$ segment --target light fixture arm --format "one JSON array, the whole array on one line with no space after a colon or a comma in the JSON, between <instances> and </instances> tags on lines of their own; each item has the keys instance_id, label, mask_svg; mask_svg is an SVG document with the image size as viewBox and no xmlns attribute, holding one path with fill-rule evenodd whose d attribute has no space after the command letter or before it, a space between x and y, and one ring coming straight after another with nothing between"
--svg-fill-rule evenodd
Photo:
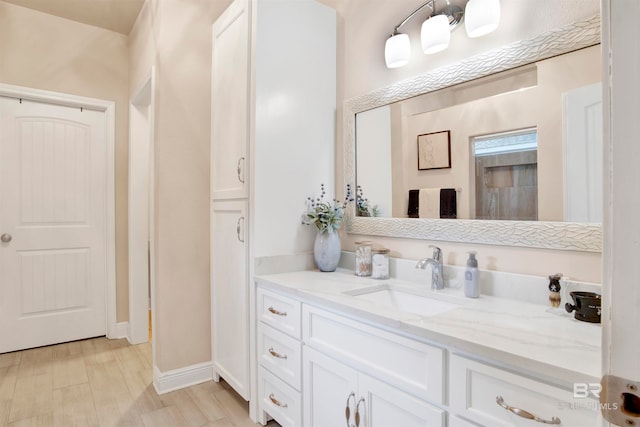
<instances>
[{"instance_id":1,"label":"light fixture arm","mask_svg":"<svg viewBox=\"0 0 640 427\"><path fill-rule=\"evenodd\" d=\"M392 35L396 35L398 34L398 30L407 22L417 13L423 9L425 7L429 5L431 9L431 11L432 15L435 11L435 0L427 0L426 2L421 5L412 12L403 20L397 25L394 28Z\"/></svg>"}]
</instances>

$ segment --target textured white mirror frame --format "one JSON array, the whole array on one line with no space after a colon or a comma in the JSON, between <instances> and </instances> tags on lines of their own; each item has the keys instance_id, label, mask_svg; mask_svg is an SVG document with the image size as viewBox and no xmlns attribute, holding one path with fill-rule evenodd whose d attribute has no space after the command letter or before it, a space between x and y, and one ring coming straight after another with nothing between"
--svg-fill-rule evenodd
<instances>
[{"instance_id":1,"label":"textured white mirror frame","mask_svg":"<svg viewBox=\"0 0 640 427\"><path fill-rule=\"evenodd\" d=\"M355 149L355 114L457 84L590 46L600 44L600 17L596 16L584 21L580 21L526 40L519 41L464 60L345 101L343 115L344 183L353 185L356 181ZM445 241L593 252L602 252L602 226L597 224L533 221L463 220L356 217L354 203L348 207L350 219L347 223L347 232L357 234Z\"/></svg>"}]
</instances>

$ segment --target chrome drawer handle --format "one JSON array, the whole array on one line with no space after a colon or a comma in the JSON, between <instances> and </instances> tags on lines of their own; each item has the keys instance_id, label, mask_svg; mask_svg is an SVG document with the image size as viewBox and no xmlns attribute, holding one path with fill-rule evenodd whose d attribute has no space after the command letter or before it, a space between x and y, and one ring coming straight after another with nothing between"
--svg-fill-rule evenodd
<instances>
[{"instance_id":1,"label":"chrome drawer handle","mask_svg":"<svg viewBox=\"0 0 640 427\"><path fill-rule=\"evenodd\" d=\"M237 221L236 230L238 242L244 243L244 238L241 234L241 221L244 226L244 217L239 217Z\"/></svg>"},{"instance_id":2,"label":"chrome drawer handle","mask_svg":"<svg viewBox=\"0 0 640 427\"><path fill-rule=\"evenodd\" d=\"M504 402L503 396L496 396L496 403L503 408L521 417L526 419L533 420L540 423L557 425L561 424L561 420L556 417L552 417L551 421L542 419L535 415L525 410L518 408L510 406Z\"/></svg>"},{"instance_id":3,"label":"chrome drawer handle","mask_svg":"<svg viewBox=\"0 0 640 427\"><path fill-rule=\"evenodd\" d=\"M237 177L240 183L244 183L243 170L242 166L241 168L241 163L242 163L244 167L245 157L241 157L238 159L237 168Z\"/></svg>"},{"instance_id":4,"label":"chrome drawer handle","mask_svg":"<svg viewBox=\"0 0 640 427\"><path fill-rule=\"evenodd\" d=\"M275 315L280 316L287 316L287 314L288 313L279 311L272 307L270 307L269 306L268 311Z\"/></svg>"},{"instance_id":5,"label":"chrome drawer handle","mask_svg":"<svg viewBox=\"0 0 640 427\"><path fill-rule=\"evenodd\" d=\"M354 409L357 409L356 398L355 393L351 392L348 396L346 401L345 412L346 423L347 427L355 427L355 425L354 424L350 424L351 412L350 402L351 398L353 398L354 404Z\"/></svg>"},{"instance_id":6,"label":"chrome drawer handle","mask_svg":"<svg viewBox=\"0 0 640 427\"><path fill-rule=\"evenodd\" d=\"M287 359L287 355L286 354L282 355L274 351L274 350L272 347L268 349L268 350L272 357L283 359Z\"/></svg>"},{"instance_id":7,"label":"chrome drawer handle","mask_svg":"<svg viewBox=\"0 0 640 427\"><path fill-rule=\"evenodd\" d=\"M365 404L365 399L362 397L361 397L356 406L355 421L355 427L359 427L362 418L360 414L360 403Z\"/></svg>"},{"instance_id":8,"label":"chrome drawer handle","mask_svg":"<svg viewBox=\"0 0 640 427\"><path fill-rule=\"evenodd\" d=\"M276 399L273 393L272 392L269 396L269 398L274 405L284 408L286 408L289 406L285 403L283 403Z\"/></svg>"}]
</instances>

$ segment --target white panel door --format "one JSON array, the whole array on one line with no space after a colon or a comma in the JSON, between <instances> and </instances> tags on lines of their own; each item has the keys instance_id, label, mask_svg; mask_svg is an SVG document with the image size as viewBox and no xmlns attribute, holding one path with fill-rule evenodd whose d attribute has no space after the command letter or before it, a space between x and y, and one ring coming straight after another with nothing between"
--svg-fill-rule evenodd
<instances>
[{"instance_id":1,"label":"white panel door","mask_svg":"<svg viewBox=\"0 0 640 427\"><path fill-rule=\"evenodd\" d=\"M303 347L303 407L304 425L308 427L323 427L327 426L356 425L356 417L361 427L441 427L445 425L445 411L371 377L358 372L307 346Z\"/></svg>"},{"instance_id":2,"label":"white panel door","mask_svg":"<svg viewBox=\"0 0 640 427\"><path fill-rule=\"evenodd\" d=\"M0 247L0 352L4 352L95 336L104 335L106 330L106 138L104 113L95 111L0 97L0 234L5 235Z\"/></svg>"},{"instance_id":3,"label":"white panel door","mask_svg":"<svg viewBox=\"0 0 640 427\"><path fill-rule=\"evenodd\" d=\"M359 394L364 400L359 408L359 413L362 420L361 425L368 427L392 427L396 426L409 427L442 427L446 425L446 415L445 411L417 398L364 374L360 374L358 378Z\"/></svg>"},{"instance_id":4,"label":"white panel door","mask_svg":"<svg viewBox=\"0 0 640 427\"><path fill-rule=\"evenodd\" d=\"M249 74L249 28L250 16L248 0L235 0L213 25L212 75L212 122L211 167L211 198L217 200L224 199L247 198L247 172L249 164L246 156L248 144L248 96Z\"/></svg>"},{"instance_id":5,"label":"white panel door","mask_svg":"<svg viewBox=\"0 0 640 427\"><path fill-rule=\"evenodd\" d=\"M249 400L249 340L247 262L246 217L247 203L241 200L213 202L211 213L211 269L212 351L213 367L216 374L223 377L245 400Z\"/></svg>"},{"instance_id":6,"label":"white panel door","mask_svg":"<svg viewBox=\"0 0 640 427\"><path fill-rule=\"evenodd\" d=\"M603 201L603 124L602 83L596 83L563 94L564 161L565 200L564 221L602 223Z\"/></svg>"},{"instance_id":7,"label":"white panel door","mask_svg":"<svg viewBox=\"0 0 640 427\"><path fill-rule=\"evenodd\" d=\"M304 345L303 350L303 414L305 427L319 427L355 425L355 416L358 396L356 371Z\"/></svg>"}]
</instances>

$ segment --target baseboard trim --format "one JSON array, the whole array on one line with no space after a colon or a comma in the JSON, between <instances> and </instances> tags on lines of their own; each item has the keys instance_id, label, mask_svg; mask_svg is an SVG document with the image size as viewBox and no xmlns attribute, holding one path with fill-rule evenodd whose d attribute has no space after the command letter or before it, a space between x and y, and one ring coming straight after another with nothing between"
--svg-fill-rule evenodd
<instances>
[{"instance_id":1,"label":"baseboard trim","mask_svg":"<svg viewBox=\"0 0 640 427\"><path fill-rule=\"evenodd\" d=\"M213 379L213 370L211 362L207 362L165 372L161 372L155 365L153 383L155 389L158 394L163 394L180 389L205 382Z\"/></svg>"},{"instance_id":2,"label":"baseboard trim","mask_svg":"<svg viewBox=\"0 0 640 427\"><path fill-rule=\"evenodd\" d=\"M128 322L121 322L114 325L114 326L109 328L110 330L108 334L107 333L107 338L112 339L117 339L128 338Z\"/></svg>"}]
</instances>

